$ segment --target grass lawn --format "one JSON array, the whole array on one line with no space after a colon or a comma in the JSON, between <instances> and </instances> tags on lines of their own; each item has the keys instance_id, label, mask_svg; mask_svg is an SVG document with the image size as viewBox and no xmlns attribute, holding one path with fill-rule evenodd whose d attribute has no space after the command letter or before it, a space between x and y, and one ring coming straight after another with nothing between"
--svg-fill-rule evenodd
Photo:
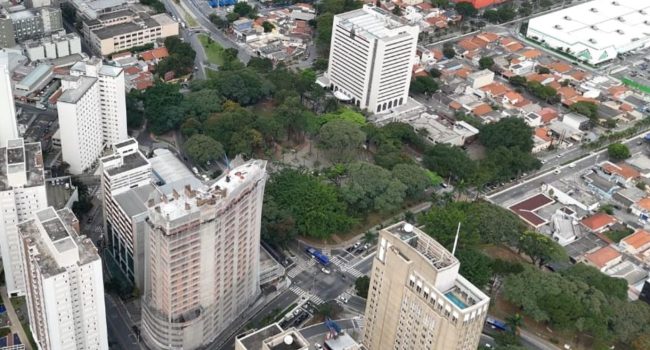
<instances>
[{"instance_id":1,"label":"grass lawn","mask_svg":"<svg viewBox=\"0 0 650 350\"><path fill-rule=\"evenodd\" d=\"M187 26L192 27L198 27L199 25L195 19L183 9L181 8L185 22L186 22Z\"/></svg>"},{"instance_id":2,"label":"grass lawn","mask_svg":"<svg viewBox=\"0 0 650 350\"><path fill-rule=\"evenodd\" d=\"M204 48L208 59L212 63L220 66L224 63L223 55L224 49L217 43L213 41L210 41L208 36L204 34L198 35L199 40Z\"/></svg>"}]
</instances>

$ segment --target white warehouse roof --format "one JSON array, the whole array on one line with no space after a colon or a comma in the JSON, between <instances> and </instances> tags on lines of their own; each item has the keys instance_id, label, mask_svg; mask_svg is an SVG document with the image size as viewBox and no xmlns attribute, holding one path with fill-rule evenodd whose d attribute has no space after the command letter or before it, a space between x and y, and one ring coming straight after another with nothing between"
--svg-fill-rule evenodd
<instances>
[{"instance_id":1,"label":"white warehouse roof","mask_svg":"<svg viewBox=\"0 0 650 350\"><path fill-rule=\"evenodd\" d=\"M643 47L650 43L650 1L642 0L594 0L542 16L534 18L529 21L527 36L543 40L550 46L563 49L570 48L573 55L595 64L615 58L617 54Z\"/></svg>"}]
</instances>

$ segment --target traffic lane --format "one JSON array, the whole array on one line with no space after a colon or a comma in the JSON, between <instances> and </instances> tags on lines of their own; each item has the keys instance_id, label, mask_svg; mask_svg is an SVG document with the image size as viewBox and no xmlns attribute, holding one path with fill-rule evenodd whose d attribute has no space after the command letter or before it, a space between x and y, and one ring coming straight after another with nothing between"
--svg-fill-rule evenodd
<instances>
[{"instance_id":1,"label":"traffic lane","mask_svg":"<svg viewBox=\"0 0 650 350\"><path fill-rule=\"evenodd\" d=\"M376 252L373 252L362 260L358 262L354 265L352 265L353 268L365 275L369 275L372 269L372 267L374 259Z\"/></svg>"},{"instance_id":2,"label":"traffic lane","mask_svg":"<svg viewBox=\"0 0 650 350\"><path fill-rule=\"evenodd\" d=\"M105 294L105 301L108 337L117 343L110 349L120 349L124 350L139 349L139 346L136 340L136 337L124 316L117 307L111 295Z\"/></svg>"},{"instance_id":3,"label":"traffic lane","mask_svg":"<svg viewBox=\"0 0 650 350\"><path fill-rule=\"evenodd\" d=\"M366 303L366 299L364 299L360 297L355 295L351 295L348 299L348 302L344 304L345 306L346 307L351 309L351 310L361 314L365 314Z\"/></svg>"}]
</instances>

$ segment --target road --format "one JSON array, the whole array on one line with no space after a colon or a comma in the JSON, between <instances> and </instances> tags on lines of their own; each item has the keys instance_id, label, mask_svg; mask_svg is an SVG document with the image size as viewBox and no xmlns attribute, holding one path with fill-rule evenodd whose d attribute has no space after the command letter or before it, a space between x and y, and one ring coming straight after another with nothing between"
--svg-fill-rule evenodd
<instances>
[{"instance_id":1,"label":"road","mask_svg":"<svg viewBox=\"0 0 650 350\"><path fill-rule=\"evenodd\" d=\"M186 42L190 44L196 53L195 62L195 66L198 68L195 72L195 78L200 79L206 79L205 64L207 61L206 55L203 47L197 37L196 30L185 28L179 26L180 36ZM173 2L173 0L164 0L164 4L168 12L177 18L182 20L184 17L180 10Z\"/></svg>"},{"instance_id":2,"label":"road","mask_svg":"<svg viewBox=\"0 0 650 350\"><path fill-rule=\"evenodd\" d=\"M138 340L130 325L132 324L123 310L119 308L113 296L105 294L106 315L109 341L111 344L111 349L120 349L124 350L139 349Z\"/></svg>"},{"instance_id":3,"label":"road","mask_svg":"<svg viewBox=\"0 0 650 350\"><path fill-rule=\"evenodd\" d=\"M487 199L497 204L502 204L516 198L521 199L522 196L538 188L543 184L553 182L559 179L567 177L567 172L575 174L580 174L585 170L599 163L608 159L607 153L606 149L596 152L589 151L581 148L581 153L589 155L569 164L562 165L555 168L560 170L559 174L554 170L549 170L533 176L521 182L487 196ZM643 132L638 135L626 140L622 142L628 146L631 154L642 152L647 146L645 142L641 142L646 132ZM562 156L565 162L572 160L567 156Z\"/></svg>"},{"instance_id":4,"label":"road","mask_svg":"<svg viewBox=\"0 0 650 350\"><path fill-rule=\"evenodd\" d=\"M182 0L187 6L192 13L190 15L196 19L200 26L209 31L210 37L224 48L234 48L238 50L238 57L245 65L250 59L250 55L246 50L235 43L229 38L208 19L208 15L200 10L200 6L197 4L197 0Z\"/></svg>"}]
</instances>

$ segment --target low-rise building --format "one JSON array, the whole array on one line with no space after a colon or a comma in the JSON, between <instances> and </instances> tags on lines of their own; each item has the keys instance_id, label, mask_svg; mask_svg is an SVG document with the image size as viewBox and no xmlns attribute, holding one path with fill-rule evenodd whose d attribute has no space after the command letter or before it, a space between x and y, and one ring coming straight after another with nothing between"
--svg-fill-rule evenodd
<instances>
[{"instance_id":1,"label":"low-rise building","mask_svg":"<svg viewBox=\"0 0 650 350\"><path fill-rule=\"evenodd\" d=\"M620 248L630 254L636 254L646 250L650 248L650 233L642 229L638 229L632 234L622 239L619 243Z\"/></svg>"},{"instance_id":2,"label":"low-rise building","mask_svg":"<svg viewBox=\"0 0 650 350\"><path fill-rule=\"evenodd\" d=\"M467 79L473 89L478 89L493 83L494 79L494 72L487 69L477 71L468 75Z\"/></svg>"},{"instance_id":3,"label":"low-rise building","mask_svg":"<svg viewBox=\"0 0 650 350\"><path fill-rule=\"evenodd\" d=\"M604 271L618 264L622 261L622 254L611 246L605 246L594 251L586 254L583 259L583 262L589 265L593 266L597 268L601 271Z\"/></svg>"},{"instance_id":4,"label":"low-rise building","mask_svg":"<svg viewBox=\"0 0 650 350\"><path fill-rule=\"evenodd\" d=\"M46 7L35 9L25 9L22 5L12 7L12 12L0 7L0 47L12 47L21 42L26 40L39 38L47 34L59 31L63 29L61 10L53 7Z\"/></svg>"},{"instance_id":5,"label":"low-rise building","mask_svg":"<svg viewBox=\"0 0 650 350\"><path fill-rule=\"evenodd\" d=\"M582 219L580 222L583 226L591 232L596 233L604 232L606 230L617 222L615 217L606 213L600 212L590 216Z\"/></svg>"}]
</instances>

